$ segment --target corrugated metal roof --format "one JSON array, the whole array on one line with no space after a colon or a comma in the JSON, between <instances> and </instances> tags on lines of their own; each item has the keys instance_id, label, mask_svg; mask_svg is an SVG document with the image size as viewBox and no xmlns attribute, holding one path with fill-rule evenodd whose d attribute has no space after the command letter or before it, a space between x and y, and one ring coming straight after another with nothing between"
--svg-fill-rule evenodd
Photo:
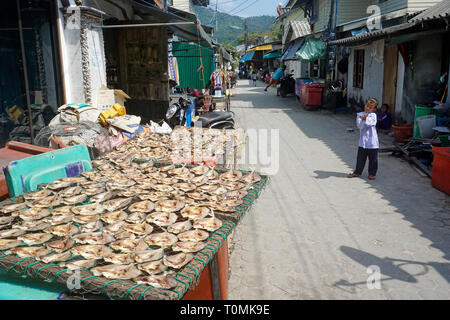
<instances>
[{"instance_id":1,"label":"corrugated metal roof","mask_svg":"<svg viewBox=\"0 0 450 320\"><path fill-rule=\"evenodd\" d=\"M292 40L311 34L311 29L310 24L306 21L291 21L290 24L290 28L292 28L294 38L293 36Z\"/></svg>"},{"instance_id":2,"label":"corrugated metal roof","mask_svg":"<svg viewBox=\"0 0 450 320\"><path fill-rule=\"evenodd\" d=\"M411 21L417 21L421 22L423 21L439 19L447 17L450 17L450 0L445 0L431 7L419 14L417 16L410 20Z\"/></svg>"}]
</instances>

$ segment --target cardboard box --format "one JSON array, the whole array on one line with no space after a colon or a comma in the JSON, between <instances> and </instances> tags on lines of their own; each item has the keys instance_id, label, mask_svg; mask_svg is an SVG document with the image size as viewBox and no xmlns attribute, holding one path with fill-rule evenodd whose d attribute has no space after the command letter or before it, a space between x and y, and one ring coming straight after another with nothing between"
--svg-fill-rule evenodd
<instances>
[{"instance_id":1,"label":"cardboard box","mask_svg":"<svg viewBox=\"0 0 450 320\"><path fill-rule=\"evenodd\" d=\"M125 92L119 89L108 89L104 86L103 86L98 90L97 99L97 108L101 111L99 112L103 112L111 108L113 105L118 104L124 106L125 101L130 98Z\"/></svg>"}]
</instances>

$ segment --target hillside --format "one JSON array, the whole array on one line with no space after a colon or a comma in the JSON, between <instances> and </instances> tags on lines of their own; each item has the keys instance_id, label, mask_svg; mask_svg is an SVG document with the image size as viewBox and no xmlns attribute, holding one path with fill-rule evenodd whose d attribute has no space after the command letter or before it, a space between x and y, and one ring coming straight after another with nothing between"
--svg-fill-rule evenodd
<instances>
[{"instance_id":1,"label":"hillside","mask_svg":"<svg viewBox=\"0 0 450 320\"><path fill-rule=\"evenodd\" d=\"M217 31L218 42L223 44L230 43L235 46L239 44L236 39L244 36L244 18L237 16L233 16L219 11L218 14L218 33ZM248 22L248 29L249 33L264 33L269 32L273 25L276 16L256 16L254 17L245 18ZM214 11L208 8L199 6L195 6L195 12L202 24L213 27L215 27Z\"/></svg>"}]
</instances>

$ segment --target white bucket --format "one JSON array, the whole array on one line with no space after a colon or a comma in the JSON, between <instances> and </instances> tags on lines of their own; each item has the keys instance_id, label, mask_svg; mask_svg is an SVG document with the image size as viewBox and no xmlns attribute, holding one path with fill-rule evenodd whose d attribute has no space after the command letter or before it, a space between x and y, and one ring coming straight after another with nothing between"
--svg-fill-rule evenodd
<instances>
[{"instance_id":1,"label":"white bucket","mask_svg":"<svg viewBox=\"0 0 450 320\"><path fill-rule=\"evenodd\" d=\"M417 118L417 123L419 128L420 136L423 138L433 138L434 134L435 133L433 129L436 125L436 116L434 115L426 115Z\"/></svg>"}]
</instances>

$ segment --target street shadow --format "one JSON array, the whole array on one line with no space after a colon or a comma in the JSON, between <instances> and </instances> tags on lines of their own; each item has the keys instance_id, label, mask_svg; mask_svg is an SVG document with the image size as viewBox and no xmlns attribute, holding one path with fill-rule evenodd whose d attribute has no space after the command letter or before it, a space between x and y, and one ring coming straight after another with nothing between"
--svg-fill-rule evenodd
<instances>
[{"instance_id":1,"label":"street shadow","mask_svg":"<svg viewBox=\"0 0 450 320\"><path fill-rule=\"evenodd\" d=\"M368 268L374 266L378 267L381 274L380 282L393 280L397 280L410 283L418 283L417 277L423 276L429 272L430 268L434 268L437 272L449 282L450 268L450 263L424 262L400 259L392 258L388 257L382 258L361 250L345 246L341 246L340 249L345 255L354 261ZM354 288L360 285L366 285L367 281L363 281L351 283L344 279L341 279L333 284L333 286L345 291L354 292ZM422 270L413 274L409 273L401 268L406 265L415 265L420 266Z\"/></svg>"},{"instance_id":2,"label":"street shadow","mask_svg":"<svg viewBox=\"0 0 450 320\"><path fill-rule=\"evenodd\" d=\"M329 171L315 170L314 172L316 175L315 179L327 179L331 177L343 178L347 178L348 173L336 172Z\"/></svg>"}]
</instances>

